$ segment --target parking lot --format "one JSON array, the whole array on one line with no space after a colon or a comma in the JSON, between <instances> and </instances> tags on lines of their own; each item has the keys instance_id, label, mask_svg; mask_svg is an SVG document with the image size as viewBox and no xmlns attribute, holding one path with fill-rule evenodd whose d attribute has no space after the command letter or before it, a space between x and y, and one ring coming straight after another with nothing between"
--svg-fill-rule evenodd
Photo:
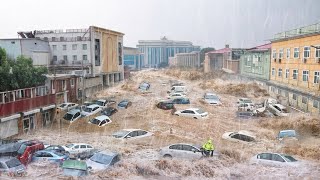
<instances>
[{"instance_id":1,"label":"parking lot","mask_svg":"<svg viewBox=\"0 0 320 180\"><path fill-rule=\"evenodd\" d=\"M89 174L85 179L103 179L107 178L122 179L211 179L215 178L228 179L252 179L258 176L265 180L274 177L299 179L304 178L316 179L320 174L319 154L320 150L319 132L314 133L310 132L313 124L303 123L308 122L312 123L316 117L311 117L298 112L291 111L288 117L254 117L247 119L240 119L236 116L237 106L236 102L241 97L229 89L224 90L219 88L230 84L244 86L248 86L249 82L240 82L218 78L211 82L200 79L190 80L163 70L134 72L131 79L115 86L98 93L93 99L113 98L117 103L124 99L130 100L133 105L125 109L121 109L109 118L113 121L102 128L87 123L92 117L82 118L70 124L61 118L65 112L59 112L57 121L62 123L55 123L50 127L18 138L25 139L37 139L46 143L64 145L72 143L87 143L98 149L115 151L121 154L121 160L110 169ZM213 141L216 150L220 155L218 160L207 158L198 160L176 159L164 159L159 156L159 149L174 143L187 143L201 145L206 142L210 137ZM190 104L175 105L177 110L189 108L200 108L207 112L209 117L205 119L195 119L176 116L171 114L170 110L162 110L156 107L157 102L167 98L167 93L174 81L179 81L184 83L187 89L187 96L190 100ZM260 152L274 152L289 153L297 159L306 163L302 167L268 167L261 165L253 165L249 163L251 157ZM32 163L28 166L26 179L64 178L58 168L45 162L41 163ZM118 139L111 137L113 133L122 129L140 129L152 132L153 136L137 139ZM250 132L256 136L256 142L232 142L221 138L225 132L245 130ZM275 139L279 131L286 128L297 128L302 138L295 142L281 143ZM267 94L259 93L260 89L255 89L247 91L240 88L238 94L245 95L257 104L268 98ZM221 105L214 106L203 103L201 99L206 92L215 92L221 99ZM141 82L149 82L151 86L148 92L139 92L138 87Z\"/></svg>"}]
</instances>

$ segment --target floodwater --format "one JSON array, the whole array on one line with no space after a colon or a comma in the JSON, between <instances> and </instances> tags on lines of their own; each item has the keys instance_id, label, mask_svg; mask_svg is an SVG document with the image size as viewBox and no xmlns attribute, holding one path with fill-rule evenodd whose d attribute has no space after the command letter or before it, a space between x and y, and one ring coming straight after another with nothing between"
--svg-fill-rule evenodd
<instances>
[{"instance_id":1,"label":"floodwater","mask_svg":"<svg viewBox=\"0 0 320 180\"><path fill-rule=\"evenodd\" d=\"M244 96L251 98L255 102L259 102L268 97L267 93L255 84L248 82L244 82L219 75L210 80L201 78L202 74L198 72L179 72L175 70L162 70L156 71L147 70L133 73L133 77L129 80L98 93L94 98L101 98L112 97L118 102L123 99L130 99L133 105L127 109L121 110L110 118L113 122L104 127L99 128L87 123L88 119L82 119L72 124L62 123L62 125L54 124L49 128L40 130L34 133L19 137L25 139L38 139L51 144L88 143L99 149L107 149L119 152L122 160L110 169L92 174L81 179L175 179L277 179L317 179L320 175L320 160L319 117L312 117L294 112L287 118L265 118L265 117L240 120L235 117L237 99ZM168 111L158 109L154 106L158 100L165 99L171 83L177 79L185 83L191 103L190 105L176 105L178 110L190 107L199 107L209 112L209 118L204 120L197 120L174 116ZM159 157L158 152L160 148L175 143L182 142L196 144L203 144L208 138L212 138L217 150L221 155L218 161L208 158L194 161L177 159L170 160ZM251 157L260 152L288 152L302 162L300 167L273 167L258 165L251 165L249 161ZM45 162L41 163L31 163L28 167L28 176L19 179L71 179L61 175L60 168ZM112 138L111 133L124 128L137 128L154 132L153 136L135 140L134 139L120 140ZM252 132L257 138L257 142L247 143L230 142L221 138L222 134L227 131L238 131L243 130ZM297 128L304 137L293 144L278 143L275 139L276 133L283 128ZM201 98L205 92L216 92L221 98L223 105L219 106L209 106L201 102ZM150 93L142 93L137 90L139 83L144 81L151 82ZM60 113L58 119L62 117L64 113Z\"/></svg>"}]
</instances>

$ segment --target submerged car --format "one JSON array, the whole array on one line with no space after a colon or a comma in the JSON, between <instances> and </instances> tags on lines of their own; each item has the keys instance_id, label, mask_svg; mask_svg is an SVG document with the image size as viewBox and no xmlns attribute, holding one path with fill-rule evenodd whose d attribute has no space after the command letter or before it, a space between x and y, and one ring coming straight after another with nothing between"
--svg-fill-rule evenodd
<instances>
[{"instance_id":1,"label":"submerged car","mask_svg":"<svg viewBox=\"0 0 320 180\"><path fill-rule=\"evenodd\" d=\"M81 111L78 109L73 109L71 110L64 115L63 119L68 120L66 121L70 121L70 123L71 123L81 118Z\"/></svg>"},{"instance_id":2,"label":"submerged car","mask_svg":"<svg viewBox=\"0 0 320 180\"><path fill-rule=\"evenodd\" d=\"M296 159L289 155L276 153L260 153L251 158L250 163L253 164L261 164L271 166L276 166L280 167L285 166L298 166L299 163Z\"/></svg>"},{"instance_id":3,"label":"submerged car","mask_svg":"<svg viewBox=\"0 0 320 180\"><path fill-rule=\"evenodd\" d=\"M269 104L269 111L275 115L278 116L288 116L289 114L289 113L286 107L280 104Z\"/></svg>"},{"instance_id":4,"label":"submerged car","mask_svg":"<svg viewBox=\"0 0 320 180\"><path fill-rule=\"evenodd\" d=\"M279 140L281 140L289 138L295 140L297 140L297 135L295 130L282 130L278 133L277 138Z\"/></svg>"},{"instance_id":5,"label":"submerged car","mask_svg":"<svg viewBox=\"0 0 320 180\"><path fill-rule=\"evenodd\" d=\"M52 150L63 154L67 154L68 152L64 149L65 148L59 145L50 145L48 146L43 150Z\"/></svg>"},{"instance_id":6,"label":"submerged car","mask_svg":"<svg viewBox=\"0 0 320 180\"><path fill-rule=\"evenodd\" d=\"M206 112L199 108L188 108L190 109L180 110L176 111L174 114L178 116L188 117L190 118L199 119L203 119L208 117L208 112Z\"/></svg>"},{"instance_id":7,"label":"submerged car","mask_svg":"<svg viewBox=\"0 0 320 180\"><path fill-rule=\"evenodd\" d=\"M199 159L203 157L202 151L201 150L201 146L197 145L193 145L184 143L176 143L178 144L173 144L166 147L160 149L160 156L166 158L175 158L192 159ZM218 155L218 154L214 152L214 156L217 157Z\"/></svg>"},{"instance_id":8,"label":"submerged car","mask_svg":"<svg viewBox=\"0 0 320 180\"><path fill-rule=\"evenodd\" d=\"M65 150L71 154L84 152L89 151L95 148L92 147L94 146L88 145L90 144L80 143L72 143L74 144L69 144L65 146L62 146Z\"/></svg>"},{"instance_id":9,"label":"submerged car","mask_svg":"<svg viewBox=\"0 0 320 180\"><path fill-rule=\"evenodd\" d=\"M70 110L75 108L79 105L75 103L66 102L68 103L63 103L58 106L57 108L61 110Z\"/></svg>"},{"instance_id":10,"label":"submerged car","mask_svg":"<svg viewBox=\"0 0 320 180\"><path fill-rule=\"evenodd\" d=\"M120 156L118 153L106 151L101 151L96 153L93 156L87 160L86 161L87 165L91 167L93 171L103 170L108 168L116 163L120 160Z\"/></svg>"},{"instance_id":11,"label":"submerged car","mask_svg":"<svg viewBox=\"0 0 320 180\"><path fill-rule=\"evenodd\" d=\"M144 130L138 129L124 129L119 131L118 131L112 134L113 137L118 138L126 139L131 138L140 138L147 137L152 135L152 133Z\"/></svg>"},{"instance_id":12,"label":"submerged car","mask_svg":"<svg viewBox=\"0 0 320 180\"><path fill-rule=\"evenodd\" d=\"M133 104L132 103L132 102L128 100L123 100L118 104L118 108L121 109L126 109Z\"/></svg>"},{"instance_id":13,"label":"submerged car","mask_svg":"<svg viewBox=\"0 0 320 180\"><path fill-rule=\"evenodd\" d=\"M105 115L100 115L102 116L98 116L88 121L88 123L96 125L100 127L102 127L112 122L109 117Z\"/></svg>"},{"instance_id":14,"label":"submerged car","mask_svg":"<svg viewBox=\"0 0 320 180\"><path fill-rule=\"evenodd\" d=\"M188 98L184 98L182 97L180 98L176 98L171 100L170 102L174 104L190 104L190 100Z\"/></svg>"},{"instance_id":15,"label":"submerged car","mask_svg":"<svg viewBox=\"0 0 320 180\"><path fill-rule=\"evenodd\" d=\"M227 132L222 135L222 138L228 140L236 142L242 142L240 141L249 142L255 141L255 136L251 135L252 134L246 131L240 131L238 132Z\"/></svg>"},{"instance_id":16,"label":"submerged car","mask_svg":"<svg viewBox=\"0 0 320 180\"><path fill-rule=\"evenodd\" d=\"M18 176L24 176L26 173L26 167L22 164L21 163L18 159L14 157L4 156L5 157L0 157L0 177L2 173L3 174L7 174L6 175L11 177Z\"/></svg>"},{"instance_id":17,"label":"submerged car","mask_svg":"<svg viewBox=\"0 0 320 180\"><path fill-rule=\"evenodd\" d=\"M118 112L119 111L115 108L113 107L109 107L105 109L106 110L101 111L101 114L108 116L112 116L114 114Z\"/></svg>"},{"instance_id":18,"label":"submerged car","mask_svg":"<svg viewBox=\"0 0 320 180\"><path fill-rule=\"evenodd\" d=\"M210 105L221 105L221 103L220 99L216 94L212 93L205 93L204 97L203 98L204 102Z\"/></svg>"},{"instance_id":19,"label":"submerged car","mask_svg":"<svg viewBox=\"0 0 320 180\"><path fill-rule=\"evenodd\" d=\"M185 97L187 96L183 93L177 92L173 92L175 93L171 93L166 97L169 99L173 99L178 98Z\"/></svg>"},{"instance_id":20,"label":"submerged car","mask_svg":"<svg viewBox=\"0 0 320 180\"><path fill-rule=\"evenodd\" d=\"M101 111L102 111L102 110L99 105L93 104L94 105L87 106L81 113L82 116L88 116L93 115Z\"/></svg>"},{"instance_id":21,"label":"submerged car","mask_svg":"<svg viewBox=\"0 0 320 180\"><path fill-rule=\"evenodd\" d=\"M85 161L71 160L67 160L63 162L62 167L63 171L63 175L70 176L87 176L89 173L89 169L90 171L91 167L88 167L86 162Z\"/></svg>"},{"instance_id":22,"label":"submerged car","mask_svg":"<svg viewBox=\"0 0 320 180\"><path fill-rule=\"evenodd\" d=\"M174 109L174 104L173 103L169 101L170 102L159 102L156 106L156 107L161 109L166 110Z\"/></svg>"},{"instance_id":23,"label":"submerged car","mask_svg":"<svg viewBox=\"0 0 320 180\"><path fill-rule=\"evenodd\" d=\"M108 99L100 99L96 101L95 100L95 104L99 105L101 107L107 107L111 105L116 103L116 101Z\"/></svg>"},{"instance_id":24,"label":"submerged car","mask_svg":"<svg viewBox=\"0 0 320 180\"><path fill-rule=\"evenodd\" d=\"M33 161L48 161L54 163L61 163L69 158L69 155L65 154L63 154L59 152L52 150L40 150L42 151L38 151L33 155L32 160Z\"/></svg>"},{"instance_id":25,"label":"submerged car","mask_svg":"<svg viewBox=\"0 0 320 180\"><path fill-rule=\"evenodd\" d=\"M142 91L148 91L150 88L150 84L145 82L143 83L141 83L139 87L139 90Z\"/></svg>"}]
</instances>

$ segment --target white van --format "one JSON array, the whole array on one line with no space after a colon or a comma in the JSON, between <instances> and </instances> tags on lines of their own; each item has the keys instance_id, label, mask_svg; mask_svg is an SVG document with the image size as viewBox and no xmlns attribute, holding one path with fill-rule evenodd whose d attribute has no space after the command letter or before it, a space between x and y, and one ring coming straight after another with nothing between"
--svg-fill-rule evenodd
<instances>
[{"instance_id":1,"label":"white van","mask_svg":"<svg viewBox=\"0 0 320 180\"><path fill-rule=\"evenodd\" d=\"M173 86L170 91L167 92L171 94L174 93L184 93L185 95L186 91L186 87L184 86Z\"/></svg>"}]
</instances>

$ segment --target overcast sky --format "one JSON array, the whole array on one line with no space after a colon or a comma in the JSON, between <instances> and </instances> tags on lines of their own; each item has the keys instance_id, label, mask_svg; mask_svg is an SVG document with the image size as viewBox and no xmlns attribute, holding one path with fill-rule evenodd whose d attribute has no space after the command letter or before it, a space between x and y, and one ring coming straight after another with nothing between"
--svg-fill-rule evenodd
<instances>
[{"instance_id":1,"label":"overcast sky","mask_svg":"<svg viewBox=\"0 0 320 180\"><path fill-rule=\"evenodd\" d=\"M17 37L17 31L57 29L86 28L91 25L99 26L125 33L124 45L127 46L135 47L139 40L151 40L158 39L162 36L166 36L170 39L177 40L186 40L191 41L196 45L203 47L209 47L221 48L226 44L230 44L231 47L250 47L264 43L275 33L315 23L320 23L320 0L49 0L6 0L1 3L0 10L1 23L0 30L0 38L8 38Z\"/></svg>"}]
</instances>

